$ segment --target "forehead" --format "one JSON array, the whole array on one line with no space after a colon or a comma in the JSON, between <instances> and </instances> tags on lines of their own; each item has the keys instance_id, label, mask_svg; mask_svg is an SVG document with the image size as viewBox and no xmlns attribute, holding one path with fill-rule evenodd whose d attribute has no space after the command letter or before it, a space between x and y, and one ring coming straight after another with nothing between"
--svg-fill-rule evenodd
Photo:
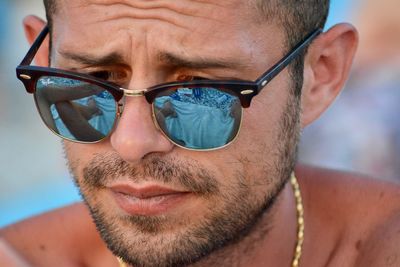
<instances>
[{"instance_id":1,"label":"forehead","mask_svg":"<svg viewBox=\"0 0 400 267\"><path fill-rule=\"evenodd\" d=\"M79 16L75 19L88 22L100 17L106 20L120 16L125 17L138 18L157 19L168 16L168 14L173 15L179 19L184 17L189 18L201 18L211 20L235 20L242 19L249 16L249 12L254 13L255 7L253 0L244 1L236 0L223 0L219 1L209 0L127 0L123 1L119 0L52 0L57 2L57 10L64 14L79 13L85 16ZM90 9L91 13L87 13Z\"/></svg>"},{"instance_id":2,"label":"forehead","mask_svg":"<svg viewBox=\"0 0 400 267\"><path fill-rule=\"evenodd\" d=\"M210 0L127 0L123 1L109 0L59 0L54 18L54 40L66 50L75 50L82 47L95 53L99 53L119 47L132 55L132 49L138 51L146 45L146 51L150 53L151 49L166 50L176 50L172 53L205 53L223 56L235 56L235 54L246 54L250 56L254 51L254 47L262 43L267 43L271 50L271 45L281 48L276 42L272 42L274 36L280 35L280 31L270 23L265 23L265 29L260 31L260 20L257 18L258 14L251 1L229 0L218 1Z\"/></svg>"}]
</instances>

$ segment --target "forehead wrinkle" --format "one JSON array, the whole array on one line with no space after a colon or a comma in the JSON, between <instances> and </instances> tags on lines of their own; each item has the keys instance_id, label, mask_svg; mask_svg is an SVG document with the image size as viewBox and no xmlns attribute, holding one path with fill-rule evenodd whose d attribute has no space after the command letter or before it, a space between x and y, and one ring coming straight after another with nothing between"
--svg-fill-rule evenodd
<instances>
[{"instance_id":1,"label":"forehead wrinkle","mask_svg":"<svg viewBox=\"0 0 400 267\"><path fill-rule=\"evenodd\" d=\"M216 15L214 19L218 18L220 14L220 10L215 10L228 7L228 5L224 5L213 2L190 0L178 0L174 1L168 0L159 0L155 1L143 0L123 0L116 3L110 3L106 0L93 0L96 1L92 4L105 5L103 6L121 5L134 8L147 10L154 9L160 9L164 8L166 9L173 10L177 13L198 17L209 18L212 13ZM203 11L201 10L206 10L206 14L202 16L199 15L199 11ZM215 13L211 11L216 11Z\"/></svg>"},{"instance_id":2,"label":"forehead wrinkle","mask_svg":"<svg viewBox=\"0 0 400 267\"><path fill-rule=\"evenodd\" d=\"M194 30L187 26L193 17L206 20L211 20L211 18L205 16L185 14L169 9L161 7L150 9L143 9L130 6L129 9L125 8L121 8L122 11L117 12L113 14L108 14L107 18L96 20L96 22L106 22L113 21L119 19L128 19L151 20L160 20L182 29L189 31ZM224 21L218 20L212 20L215 22L221 23ZM124 5L117 4L119 7Z\"/></svg>"},{"instance_id":3,"label":"forehead wrinkle","mask_svg":"<svg viewBox=\"0 0 400 267\"><path fill-rule=\"evenodd\" d=\"M129 6L133 6L144 9L149 9L162 6L167 7L173 9L185 10L189 11L194 9L187 5L189 3L197 5L196 7L199 5L205 6L203 5L211 6L224 7L228 5L224 5L212 2L206 1L192 0L178 0L174 1L168 0L120 0L116 2L122 4ZM108 6L116 4L116 3L112 3L108 0L91 0L93 4L93 2L99 4L103 5ZM86 0L86 2L90 1L90 0Z\"/></svg>"},{"instance_id":4,"label":"forehead wrinkle","mask_svg":"<svg viewBox=\"0 0 400 267\"><path fill-rule=\"evenodd\" d=\"M114 41L116 40L115 36L125 36L128 40L125 39L124 47L134 45L136 50L137 43L135 35L136 35L145 31L152 31L151 36L146 34L146 38L156 38L160 40L159 34L163 34L164 42L165 43L166 38L174 38L174 43L176 46L169 49L162 45L164 47L159 47L159 51L163 50L167 52L170 52L176 55L186 55L185 59L190 59L186 62L182 62L187 65L194 64L193 60L197 60L196 64L198 63L210 65L208 61L216 56L221 54L220 61L215 64L215 59L213 62L215 68L224 68L223 64L232 66L234 64L225 64L227 54L223 48L217 53L212 49L208 49L207 46L201 46L202 43L218 42L220 41L224 42L228 39L233 41L228 44L236 47L232 51L236 56L235 60L237 64L235 69L242 68L250 69L251 68L243 64L250 63L253 58L252 51L249 50L252 43L247 41L241 44L234 41L239 41L246 38L247 32L240 27L241 31L236 31L238 27L230 28L225 27L215 28L215 26L210 23L205 27L196 27L197 22L189 22L191 25L186 24L192 28L188 29L181 21L177 26L179 27L183 26L187 30L185 34L180 33L172 36L164 34L164 33L168 34L168 31L157 33L158 30L163 29L161 25L155 25L158 27L151 27L150 23L144 24L132 24L136 21L131 22L127 21L128 23L122 22L124 23L115 24L117 29L113 30L112 36L110 35L104 37L109 38L104 43L106 46L108 52L112 52L111 48L116 51L116 46ZM69 15L73 19L78 12L83 12L78 14L79 16L87 11L91 11L91 14L100 14L111 15L119 10L123 10L128 8L114 8L119 4L111 4L118 1L112 1L96 0L90 1L85 0L77 1L65 2L65 5L68 5L74 9ZM97 16L87 15L83 24L75 23L75 20L69 23L73 23L76 29L72 31L76 36L76 32L84 31L80 35L82 36L93 31L96 36L102 36L101 33L96 33L97 29L100 25L94 25L95 27L89 28L81 27L78 25L93 24L86 22ZM90 50L99 51L100 43L97 41L89 44ZM125 56L127 62L133 63L135 55L136 54L127 52ZM214 6L206 2L197 0L182 0L181 2L199 3L210 6ZM202 37L193 44L193 38L191 38L196 31L197 37ZM127 31L132 31L132 34L126 34L126 32L122 32L121 34L117 34L118 30ZM124 1L122 2L135 3L142 3L148 1ZM104 5L98 4L105 2L110 8L100 8ZM155 0L147 2L167 3L163 0L159 1ZM221 6L225 8L228 4L231 5L234 1L228 2L224 1L223 3L229 3L226 5ZM71 38L64 38L67 43L72 43ZM233 10L228 10L228 14L231 15L237 11ZM90 10L90 5L97 6L97 9ZM247 53L244 57L240 51ZM156 53L152 56L157 56L157 51L152 51ZM204 34L204 30L210 33L208 34ZM202 62L197 61L203 57ZM83 6L87 10L81 10ZM115 44L111 47L110 48L110 43ZM71 45L72 49L77 46ZM129 41L132 45L127 45ZM193 45L196 49L191 49ZM228 20L227 23L233 22ZM149 42L150 45L153 42ZM151 51L145 50L145 51L149 52ZM155 59L157 58L151 57L151 58Z\"/></svg>"},{"instance_id":5,"label":"forehead wrinkle","mask_svg":"<svg viewBox=\"0 0 400 267\"><path fill-rule=\"evenodd\" d=\"M96 20L94 23L104 23L117 20L130 19L151 20L161 20L166 23L187 31L191 30L189 27L183 26L185 24L180 23L172 16L161 14L161 12L155 12L155 14L141 14L134 12L125 10L123 13L115 14L103 19Z\"/></svg>"},{"instance_id":6,"label":"forehead wrinkle","mask_svg":"<svg viewBox=\"0 0 400 267\"><path fill-rule=\"evenodd\" d=\"M125 33L120 35L125 37L121 39L115 38L108 38L105 40L93 39L93 42L87 43L84 45L78 45L82 44L79 37L83 35L79 32L77 33L73 31L67 31L58 35L54 43L53 50L54 60L62 59L66 59L70 62L80 64L84 66L109 66L113 65L128 66L131 64L132 55L130 52L132 49L132 39L130 35Z\"/></svg>"},{"instance_id":7,"label":"forehead wrinkle","mask_svg":"<svg viewBox=\"0 0 400 267\"><path fill-rule=\"evenodd\" d=\"M130 0L120 1L115 1L95 0L91 1L85 0L71 5L78 9L91 6L96 7L103 19L97 20L97 22L105 22L116 19L127 18L162 20L182 28L189 29L184 25L191 25L193 19L197 18L220 23L225 24L230 20L236 21L238 8L237 6L233 9L226 5L211 3L207 2L190 0L170 1L161 0L157 1Z\"/></svg>"}]
</instances>

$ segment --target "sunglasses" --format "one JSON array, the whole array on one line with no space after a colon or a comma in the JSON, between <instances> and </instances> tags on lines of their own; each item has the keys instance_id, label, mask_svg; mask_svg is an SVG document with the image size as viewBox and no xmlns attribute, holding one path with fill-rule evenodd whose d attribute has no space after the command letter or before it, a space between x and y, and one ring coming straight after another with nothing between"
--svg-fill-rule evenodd
<instances>
[{"instance_id":1,"label":"sunglasses","mask_svg":"<svg viewBox=\"0 0 400 267\"><path fill-rule=\"evenodd\" d=\"M235 80L219 80L197 79L189 81L164 83L143 90L125 89L114 83L99 79L89 75L53 68L33 66L30 65L49 31L47 25L37 38L28 52L16 70L18 79L22 81L28 93L33 94L37 108L42 119L49 129L62 138L71 141L81 143L93 143L100 142L111 134L123 110L124 97L134 97L143 96L152 107L153 120L156 126L171 142L180 147L192 150L211 150L225 147L234 141L238 134L241 126L243 109L249 107L252 99L275 77L306 49L309 45L323 30L318 29L311 33L291 51L255 81Z\"/></svg>"}]
</instances>

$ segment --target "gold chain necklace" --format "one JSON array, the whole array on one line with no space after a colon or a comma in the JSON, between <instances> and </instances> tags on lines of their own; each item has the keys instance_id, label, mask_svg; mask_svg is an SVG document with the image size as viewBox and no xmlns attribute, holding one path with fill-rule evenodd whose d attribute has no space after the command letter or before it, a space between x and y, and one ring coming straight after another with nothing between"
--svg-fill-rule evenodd
<instances>
[{"instance_id":1,"label":"gold chain necklace","mask_svg":"<svg viewBox=\"0 0 400 267\"><path fill-rule=\"evenodd\" d=\"M302 252L302 247L304 239L304 209L303 207L301 193L299 185L294 173L293 171L290 180L293 189L296 202L297 222L297 240L294 255L292 262L292 267L298 267L299 265L300 260ZM118 257L119 267L128 267L128 266L122 259Z\"/></svg>"},{"instance_id":2,"label":"gold chain necklace","mask_svg":"<svg viewBox=\"0 0 400 267\"><path fill-rule=\"evenodd\" d=\"M128 267L128 265L119 257L117 257L117 259L119 263L119 267Z\"/></svg>"},{"instance_id":3,"label":"gold chain necklace","mask_svg":"<svg viewBox=\"0 0 400 267\"><path fill-rule=\"evenodd\" d=\"M296 202L297 222L297 240L293 259L292 263L292 267L298 267L299 265L302 252L302 248L304 240L304 210L302 202L302 198L301 194L300 187L296 178L294 172L292 172L290 181L293 189Z\"/></svg>"}]
</instances>

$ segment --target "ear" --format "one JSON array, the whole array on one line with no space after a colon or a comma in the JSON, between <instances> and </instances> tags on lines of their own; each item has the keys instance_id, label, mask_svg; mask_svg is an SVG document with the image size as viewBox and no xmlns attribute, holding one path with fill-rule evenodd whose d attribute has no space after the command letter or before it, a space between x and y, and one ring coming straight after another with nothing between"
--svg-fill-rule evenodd
<instances>
[{"instance_id":1,"label":"ear","mask_svg":"<svg viewBox=\"0 0 400 267\"><path fill-rule=\"evenodd\" d=\"M358 43L358 34L354 27L348 24L339 24L319 36L310 47L304 63L304 81L302 95L302 112L301 123L303 128L318 118L330 105L342 89L348 77L354 56Z\"/></svg>"},{"instance_id":2,"label":"ear","mask_svg":"<svg viewBox=\"0 0 400 267\"><path fill-rule=\"evenodd\" d=\"M23 24L26 38L30 45L32 45L36 38L40 33L46 25L46 24L47 23L38 17L31 15L26 17L23 21ZM35 63L40 66L48 66L49 60L49 37L47 37L42 44L40 48L35 57Z\"/></svg>"}]
</instances>

